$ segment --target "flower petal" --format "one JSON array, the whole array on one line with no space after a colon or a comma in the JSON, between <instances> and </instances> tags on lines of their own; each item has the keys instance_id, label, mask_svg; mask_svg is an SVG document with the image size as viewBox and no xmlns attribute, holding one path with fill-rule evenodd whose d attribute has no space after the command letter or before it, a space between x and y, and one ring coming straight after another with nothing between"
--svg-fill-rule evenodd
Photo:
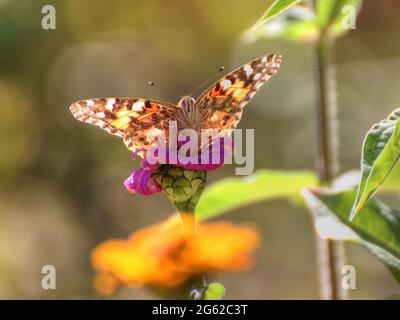
<instances>
[{"instance_id":1,"label":"flower petal","mask_svg":"<svg viewBox=\"0 0 400 320\"><path fill-rule=\"evenodd\" d=\"M152 172L143 168L139 168L132 173L124 182L125 186L129 192L134 193L138 192L144 195L148 195L159 192L161 191L161 187L152 179L151 174Z\"/></svg>"},{"instance_id":2,"label":"flower petal","mask_svg":"<svg viewBox=\"0 0 400 320\"><path fill-rule=\"evenodd\" d=\"M197 224L195 228L182 228L180 221L175 216L162 223L146 227L135 232L126 240L112 239L99 244L91 253L91 264L96 272L113 276L120 284L132 287L146 285L156 288L173 288L190 279L194 279L205 273L214 273L220 271L244 271L253 266L255 249L260 245L260 237L256 230L248 226L238 225L225 221L202 223ZM183 214L181 218L184 225L193 224L194 220L193 215Z\"/></svg>"}]
</instances>

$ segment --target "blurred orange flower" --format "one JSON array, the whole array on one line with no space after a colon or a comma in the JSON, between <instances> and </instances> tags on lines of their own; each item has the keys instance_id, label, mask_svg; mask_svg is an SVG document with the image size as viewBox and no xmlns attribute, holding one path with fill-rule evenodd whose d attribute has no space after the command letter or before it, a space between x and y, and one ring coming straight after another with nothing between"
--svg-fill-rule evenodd
<instances>
[{"instance_id":1,"label":"blurred orange flower","mask_svg":"<svg viewBox=\"0 0 400 320\"><path fill-rule=\"evenodd\" d=\"M254 261L253 253L259 244L259 235L253 228L246 226L239 226L225 221L202 223L195 226L192 215L187 214L181 216L182 220L175 216L162 223L144 228L134 233L126 240L114 239L108 240L100 244L91 252L91 264L97 273L94 279L94 287L100 294L109 295L115 292L120 285L135 287L144 285L164 289L171 289L183 283L187 280L205 273L211 273L219 271L243 271L251 267Z\"/></svg>"}]
</instances>

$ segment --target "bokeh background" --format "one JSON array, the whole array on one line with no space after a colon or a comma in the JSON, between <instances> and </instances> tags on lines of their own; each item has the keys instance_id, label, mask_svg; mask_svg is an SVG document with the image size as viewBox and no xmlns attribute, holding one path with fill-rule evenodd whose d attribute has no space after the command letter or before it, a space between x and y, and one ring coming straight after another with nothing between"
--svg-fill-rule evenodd
<instances>
[{"instance_id":1,"label":"bokeh background","mask_svg":"<svg viewBox=\"0 0 400 320\"><path fill-rule=\"evenodd\" d=\"M124 238L136 229L165 219L174 209L162 194L146 197L128 194L121 183L138 165L118 138L74 120L67 107L77 99L107 96L151 97L176 102L224 64L228 71L264 53L281 52L284 58L280 72L263 88L246 109L239 127L255 129L255 168L301 169L314 167L315 133L312 52L309 46L281 41L264 40L253 43L241 42L241 33L254 23L271 2L264 0L150 0L142 1L114 0L58 1L0 0L0 299L98 298L91 288L90 250L101 241L115 237ZM395 0L365 0L356 28L338 41L335 49L337 65L341 172L358 167L363 135L372 123L384 118L400 104L400 18L400 2ZM224 283L230 299L318 299L313 228L306 210L283 201L272 201L242 208L225 215L224 219L254 224L261 233L263 244L257 255L258 263L250 272L218 275L212 279ZM361 248L347 244L348 261L357 268L357 289L350 292L350 298L384 298L399 292L399 287L386 269L373 257ZM47 264L55 265L57 272L57 290L41 289L41 267ZM47 4L55 5L57 16L56 30L43 30L41 8ZM151 299L159 296L147 289L124 289L115 297L123 299ZM234 175L234 167L227 166L209 175L210 182ZM391 205L400 207L400 197L395 194L385 197ZM147 86L150 79L168 90Z\"/></svg>"}]
</instances>

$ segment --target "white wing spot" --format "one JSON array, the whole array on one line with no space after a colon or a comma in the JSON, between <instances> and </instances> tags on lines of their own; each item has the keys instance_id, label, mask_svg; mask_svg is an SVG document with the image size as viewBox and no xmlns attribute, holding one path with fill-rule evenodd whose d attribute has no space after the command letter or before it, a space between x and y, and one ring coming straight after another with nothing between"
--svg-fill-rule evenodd
<instances>
[{"instance_id":1,"label":"white wing spot","mask_svg":"<svg viewBox=\"0 0 400 320\"><path fill-rule=\"evenodd\" d=\"M258 80L260 79L262 75L260 74L262 73L256 73L253 78L253 80L257 81Z\"/></svg>"},{"instance_id":2,"label":"white wing spot","mask_svg":"<svg viewBox=\"0 0 400 320\"><path fill-rule=\"evenodd\" d=\"M253 68L248 64L246 64L243 68L243 69L245 72L247 77L251 77L250 76L253 72Z\"/></svg>"},{"instance_id":3,"label":"white wing spot","mask_svg":"<svg viewBox=\"0 0 400 320\"><path fill-rule=\"evenodd\" d=\"M226 89L229 88L232 84L232 82L230 80L226 79L222 81L221 82L221 86L224 88L222 89Z\"/></svg>"},{"instance_id":4,"label":"white wing spot","mask_svg":"<svg viewBox=\"0 0 400 320\"><path fill-rule=\"evenodd\" d=\"M100 118L104 118L106 116L104 112L100 112L96 115Z\"/></svg>"},{"instance_id":5,"label":"white wing spot","mask_svg":"<svg viewBox=\"0 0 400 320\"><path fill-rule=\"evenodd\" d=\"M93 100L87 100L87 106L91 106L95 103L94 102Z\"/></svg>"},{"instance_id":6,"label":"white wing spot","mask_svg":"<svg viewBox=\"0 0 400 320\"><path fill-rule=\"evenodd\" d=\"M105 107L107 110L112 111L113 111L113 106L115 102L115 99L109 99L106 104Z\"/></svg>"},{"instance_id":7,"label":"white wing spot","mask_svg":"<svg viewBox=\"0 0 400 320\"><path fill-rule=\"evenodd\" d=\"M142 111L144 104L144 102L143 101L139 101L135 103L132 106L132 110L135 111Z\"/></svg>"}]
</instances>

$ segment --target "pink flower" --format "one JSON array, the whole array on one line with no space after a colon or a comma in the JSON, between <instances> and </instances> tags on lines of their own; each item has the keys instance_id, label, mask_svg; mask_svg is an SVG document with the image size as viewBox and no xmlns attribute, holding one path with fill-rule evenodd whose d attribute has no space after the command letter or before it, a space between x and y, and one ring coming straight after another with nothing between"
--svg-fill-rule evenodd
<instances>
[{"instance_id":1,"label":"pink flower","mask_svg":"<svg viewBox=\"0 0 400 320\"><path fill-rule=\"evenodd\" d=\"M132 193L138 192L144 195L148 195L159 192L162 190L161 186L152 179L152 174L157 170L160 165L166 164L175 165L190 170L200 170L211 171L219 168L224 164L225 158L233 151L233 143L231 139L226 137L215 139L198 154L186 156L181 154L179 156L175 153L170 153L168 149L164 147L153 146L152 152L150 155L148 150L140 149L133 153L132 158L136 158L139 153L143 152L143 158L141 162L141 167L133 172L125 181L124 184L128 191ZM157 157L162 154L164 155L164 159L160 162Z\"/></svg>"},{"instance_id":2,"label":"pink flower","mask_svg":"<svg viewBox=\"0 0 400 320\"><path fill-rule=\"evenodd\" d=\"M143 163L147 161L143 158L141 168L134 171L124 182L125 187L127 188L129 192L134 193L138 192L144 195L148 195L159 192L162 190L160 185L159 185L150 177L154 169L152 170L148 168Z\"/></svg>"},{"instance_id":3,"label":"pink flower","mask_svg":"<svg viewBox=\"0 0 400 320\"><path fill-rule=\"evenodd\" d=\"M212 171L217 169L223 166L225 160L228 155L232 152L233 148L233 141L227 137L224 137L216 139L202 150L199 155L190 157L183 157L185 162L180 160L184 160L179 158L176 165L184 168L190 170L201 170Z\"/></svg>"}]
</instances>

